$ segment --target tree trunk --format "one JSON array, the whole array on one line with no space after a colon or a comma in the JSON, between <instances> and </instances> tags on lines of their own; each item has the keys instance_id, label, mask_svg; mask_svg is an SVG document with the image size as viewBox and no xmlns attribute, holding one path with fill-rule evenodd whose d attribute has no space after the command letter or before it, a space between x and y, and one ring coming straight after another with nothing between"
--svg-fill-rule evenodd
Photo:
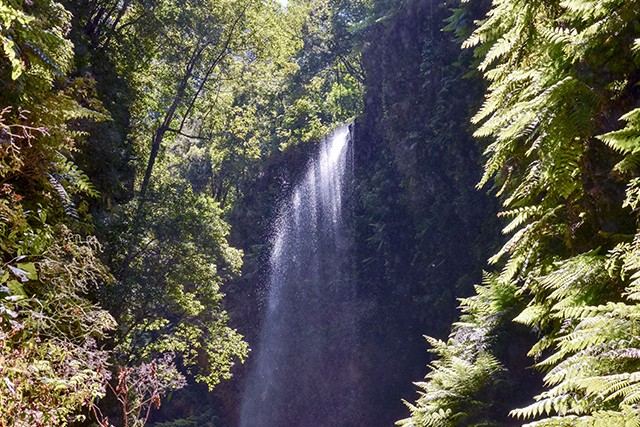
<instances>
[{"instance_id":1,"label":"tree trunk","mask_svg":"<svg viewBox=\"0 0 640 427\"><path fill-rule=\"evenodd\" d=\"M195 67L200 60L204 51L211 43L206 41L201 47L197 47L187 66L186 71L175 95L172 103L166 113L162 123L155 133L152 139L151 152L141 187L139 203L139 209L145 200L154 164L164 137L170 126L172 120L178 107L182 101L189 81L193 74ZM181 132L188 116L195 103L207 82L210 78L213 71L222 60L226 54L231 44L238 25L244 17L248 4L243 7L243 8L234 21L224 42L216 56L208 66L200 84L188 106L178 131Z\"/></svg>"},{"instance_id":2,"label":"tree trunk","mask_svg":"<svg viewBox=\"0 0 640 427\"><path fill-rule=\"evenodd\" d=\"M208 43L206 43L202 46L196 48L186 68L185 73L177 89L172 102L166 112L163 120L161 124L156 130L152 138L151 150L139 196L139 210L144 202L147 192L154 165L163 140L177 109L182 101L190 80L193 74L195 67L199 61L205 48L207 47Z\"/></svg>"}]
</instances>

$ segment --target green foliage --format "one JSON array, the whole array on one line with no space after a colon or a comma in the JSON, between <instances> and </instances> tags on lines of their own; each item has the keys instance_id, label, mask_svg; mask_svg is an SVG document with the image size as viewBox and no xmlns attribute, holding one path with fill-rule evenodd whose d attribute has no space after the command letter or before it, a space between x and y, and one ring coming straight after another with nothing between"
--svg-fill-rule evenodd
<instances>
[{"instance_id":1,"label":"green foliage","mask_svg":"<svg viewBox=\"0 0 640 427\"><path fill-rule=\"evenodd\" d=\"M614 150L624 155L623 159L615 166L614 170L624 174L634 174L638 169L638 157L640 145L640 109L635 108L619 118L627 122L626 126L622 129L614 131L598 136L598 138L604 142ZM635 207L631 207L635 210Z\"/></svg>"},{"instance_id":2,"label":"green foliage","mask_svg":"<svg viewBox=\"0 0 640 427\"><path fill-rule=\"evenodd\" d=\"M2 43L2 51L5 63L1 70L3 78L8 77L15 82L3 82L6 91L18 84L29 89L44 88L52 82L55 76L61 76L69 69L72 56L72 47L66 36L68 29L70 17L68 13L60 3L51 1L35 1L23 6L18 2L11 1L1 4L0 9L0 39Z\"/></svg>"},{"instance_id":3,"label":"green foliage","mask_svg":"<svg viewBox=\"0 0 640 427\"><path fill-rule=\"evenodd\" d=\"M427 337L429 344L433 347L430 351L437 356L437 360L431 363L425 382L415 383L420 389L420 396L414 404L406 403L411 412L411 417L396 423L405 426L484 426L499 425L496 415L491 412L497 389L504 386L504 374L506 369L492 352L495 331L509 314L513 312L515 296L515 287L506 287L500 283L497 276L485 275L484 286L476 286L477 294L462 300L461 307L464 314L456 324L447 342Z\"/></svg>"},{"instance_id":4,"label":"green foliage","mask_svg":"<svg viewBox=\"0 0 640 427\"><path fill-rule=\"evenodd\" d=\"M512 219L503 232L512 236L490 262L502 268L495 281L516 291L515 297L526 305L514 320L538 332L538 341L528 353L538 361L537 367L544 371L545 389L535 397L535 403L511 411L511 415L523 419L537 419L530 426L601 425L639 425L636 407L638 391L636 279L638 174L637 146L640 134L635 100L638 82L637 37L638 4L634 1L503 1L494 1L491 10L463 46L475 48L480 68L489 84L484 103L472 121L479 126L474 136L488 141L484 174L478 186L492 184L506 209L501 215ZM620 116L627 126L616 131L608 116ZM491 306L478 306L477 313L493 313ZM462 13L458 11L451 20L453 30ZM447 375L438 365L430 375ZM430 414L439 414L440 406L429 407ZM477 289L479 297L495 287L489 283L489 290Z\"/></svg>"},{"instance_id":5,"label":"green foliage","mask_svg":"<svg viewBox=\"0 0 640 427\"><path fill-rule=\"evenodd\" d=\"M415 383L421 389L420 396L415 405L407 404L411 412L411 418L399 421L398 425L414 427L421 426L427 427L464 426L482 426L492 425L490 421L470 418L487 407L485 391L489 387L498 387L495 379L501 370L500 362L491 354L481 350L468 350L473 341L462 341L455 338L446 343L428 337L430 344L435 348L431 350L439 358L430 365L431 372L426 377L426 382ZM466 353L459 355L455 353Z\"/></svg>"},{"instance_id":6,"label":"green foliage","mask_svg":"<svg viewBox=\"0 0 640 427\"><path fill-rule=\"evenodd\" d=\"M184 378L204 383L210 388L230 377L233 365L247 356L248 348L241 335L229 326L229 318L222 306L222 286L239 273L243 253L228 244L229 227L221 216L247 191L265 159L285 147L318 139L331 127L354 116L360 107L361 77L356 64L358 55L342 46L339 55L315 50L323 43L352 34L345 30L366 8L363 2L340 16L328 3L292 2L287 9L272 1L172 1L148 2L133 0L65 1L37 0L22 2L12 1L0 3L0 232L1 355L0 414L3 423L19 425L66 425L79 411L90 412L98 423L108 425L108 416L124 425L143 425L164 394L184 385ZM319 65L329 55L329 66ZM96 232L103 246L90 234Z\"/></svg>"},{"instance_id":7,"label":"green foliage","mask_svg":"<svg viewBox=\"0 0 640 427\"><path fill-rule=\"evenodd\" d=\"M54 230L45 224L39 229L27 226L20 232L14 229L18 252L23 254L4 264L0 272L0 358L3 362L0 367L0 417L6 425L21 425L48 426L63 425L84 406L105 395L105 385L110 376L107 366L108 351L99 348L96 341L105 337L107 332L115 327L115 322L108 313L89 301L86 296L90 289L111 279L108 273L97 257L99 246L93 237L85 241L62 226ZM46 247L45 253L34 254L32 249Z\"/></svg>"},{"instance_id":8,"label":"green foliage","mask_svg":"<svg viewBox=\"0 0 640 427\"><path fill-rule=\"evenodd\" d=\"M117 333L118 350L125 356L119 363L128 365L137 361L148 361L162 354L172 353L194 378L212 388L222 380L231 377L231 368L237 359L243 361L247 353L247 345L239 334L227 325L228 317L221 307L223 282L238 273L242 253L228 245L226 238L230 228L220 217L221 211L211 197L194 194L187 183L163 174L164 181L158 182L151 193L152 197L144 206L140 219L144 225L144 234L139 236L140 244L131 252L127 252L130 242L123 238L132 236L130 228L133 224L126 219L134 215L137 204L132 202L111 218L114 228L108 230L107 239L113 244L109 249L112 264L124 266L117 274L119 282L106 290L105 304L119 319L120 328Z\"/></svg>"},{"instance_id":9,"label":"green foliage","mask_svg":"<svg viewBox=\"0 0 640 427\"><path fill-rule=\"evenodd\" d=\"M94 237L81 235L77 232L88 227L79 221L86 213L83 197L96 195L88 178L72 160L81 136L76 127L79 120L105 119L98 106L85 107L81 88L92 84L84 79L60 79L71 68L72 46L67 37L71 16L59 3L50 1L5 2L0 5L0 38L3 48L0 63L0 218L0 413L1 425L38 426L66 425L95 400L103 396L110 376L107 366L110 353L99 344L115 326L114 318L90 299L89 294L113 279L99 259L100 245Z\"/></svg>"},{"instance_id":10,"label":"green foliage","mask_svg":"<svg viewBox=\"0 0 640 427\"><path fill-rule=\"evenodd\" d=\"M104 194L90 205L97 233L105 246L105 261L112 267L116 282L94 294L113 314L120 325L115 334L116 364L131 369L169 353L175 354L177 369L189 379L205 383L211 388L231 375L232 366L245 358L248 349L240 334L228 326L228 316L222 307L222 287L239 273L242 254L227 243L228 225L221 219L248 193L270 157L286 145L296 145L298 136L312 142L337 122L353 116L359 105L360 83L351 77L344 62L335 60L331 67L300 72L302 62L320 55L303 45L304 32L311 33L304 42L327 36L320 14L308 19L307 12L315 8L325 13L329 5L292 1L286 9L273 1L165 1L157 2L97 0L92 2L68 1L75 17L73 35L83 73L96 78L96 90L115 121L92 129L89 148L81 151L82 166ZM126 163L136 182L113 198L108 182L124 187L115 169ZM65 211L73 208L62 191L56 191ZM70 196L69 188L58 175L52 175ZM104 413L114 412L105 401Z\"/></svg>"},{"instance_id":11,"label":"green foliage","mask_svg":"<svg viewBox=\"0 0 640 427\"><path fill-rule=\"evenodd\" d=\"M2 46L4 55L9 61L11 68L11 78L14 80L18 78L23 72L23 65L17 55L15 42L11 38L4 35L7 34L14 24L21 25L28 24L33 18L28 16L22 11L14 8L7 4L3 3L0 7L0 18L2 21Z\"/></svg>"}]
</instances>

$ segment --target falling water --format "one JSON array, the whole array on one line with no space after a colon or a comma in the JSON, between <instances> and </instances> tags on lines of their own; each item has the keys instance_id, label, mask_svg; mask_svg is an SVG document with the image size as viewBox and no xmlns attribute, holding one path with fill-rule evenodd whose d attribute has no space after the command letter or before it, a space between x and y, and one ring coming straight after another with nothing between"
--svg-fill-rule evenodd
<instances>
[{"instance_id":1,"label":"falling water","mask_svg":"<svg viewBox=\"0 0 640 427\"><path fill-rule=\"evenodd\" d=\"M315 160L309 164L304 179L295 188L289 201L283 208L275 225L275 233L270 261L270 281L267 310L253 367L248 378L241 411L240 427L331 427L357 425L354 419L357 399L356 384L358 378L357 359L357 338L353 282L349 278L349 240L346 234L343 206L343 199L350 180L349 129L345 125L324 141Z\"/></svg>"}]
</instances>

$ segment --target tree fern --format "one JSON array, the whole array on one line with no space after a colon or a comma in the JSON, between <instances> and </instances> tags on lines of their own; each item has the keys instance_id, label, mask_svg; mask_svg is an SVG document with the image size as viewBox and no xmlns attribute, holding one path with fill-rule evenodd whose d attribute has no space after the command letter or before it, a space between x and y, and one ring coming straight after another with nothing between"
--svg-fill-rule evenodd
<instances>
[{"instance_id":1,"label":"tree fern","mask_svg":"<svg viewBox=\"0 0 640 427\"><path fill-rule=\"evenodd\" d=\"M515 289L510 283L499 282L497 274L484 274L483 286L477 286L477 295L461 300L461 309L464 313L459 322L455 324L448 341L444 342L430 337L425 337L432 347L430 351L438 357L429 367L430 371L423 382L416 383L419 389L419 397L415 404L406 403L411 412L411 417L397 422L398 425L413 427L422 426L493 426L498 424L491 413L491 396L499 387L505 368L493 353L493 332L508 318L514 305Z\"/></svg>"},{"instance_id":2,"label":"tree fern","mask_svg":"<svg viewBox=\"0 0 640 427\"><path fill-rule=\"evenodd\" d=\"M499 285L512 289L513 301L524 301L525 306L511 317L540 334L530 353L544 373L545 388L529 406L512 410L512 415L521 419L538 418L531 426L606 425L638 425L640 419L636 405L640 400L640 343L637 338L640 334L640 232L632 225L637 221L640 204L640 111L637 107L640 44L637 33L640 3L635 0L581 0L549 1L494 0L488 15L462 46L473 47L488 85L484 103L472 120L478 127L474 135L486 141L484 173L478 186L493 185L506 210L500 215L512 219L503 231L511 237L489 261L499 269L491 281L476 289L477 295L463 301L462 309L467 311L455 328L482 327L491 343L491 315L496 315L495 307L485 301L487 295L498 298ZM435 418L445 406L434 405L422 396L413 412L426 408ZM431 375L460 375L433 362ZM433 389L432 381L421 386L430 396ZM618 115L624 123L619 129L614 128ZM439 354L447 367L454 362ZM624 203L618 196L626 190Z\"/></svg>"},{"instance_id":3,"label":"tree fern","mask_svg":"<svg viewBox=\"0 0 640 427\"><path fill-rule=\"evenodd\" d=\"M72 193L78 193L85 194L92 197L97 197L98 193L88 176L83 171L79 169L77 165L71 161L67 160L62 154L58 153L57 160L53 165L53 168L55 176L68 185Z\"/></svg>"}]
</instances>

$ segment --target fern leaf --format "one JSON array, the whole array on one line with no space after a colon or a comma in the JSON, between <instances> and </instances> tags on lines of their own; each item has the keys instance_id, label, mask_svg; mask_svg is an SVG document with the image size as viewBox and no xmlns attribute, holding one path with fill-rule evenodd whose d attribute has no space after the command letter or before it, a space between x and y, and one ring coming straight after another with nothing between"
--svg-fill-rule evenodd
<instances>
[{"instance_id":1,"label":"fern leaf","mask_svg":"<svg viewBox=\"0 0 640 427\"><path fill-rule=\"evenodd\" d=\"M598 138L614 150L622 154L638 154L640 151L640 108L637 108L625 114L619 119L626 121L627 123L626 127L620 130L614 131L598 136Z\"/></svg>"},{"instance_id":2,"label":"fern leaf","mask_svg":"<svg viewBox=\"0 0 640 427\"><path fill-rule=\"evenodd\" d=\"M549 312L542 307L538 305L532 305L532 306L525 308L517 317L513 319L514 322L523 324L529 326L533 326L539 323L542 318Z\"/></svg>"},{"instance_id":3,"label":"fern leaf","mask_svg":"<svg viewBox=\"0 0 640 427\"><path fill-rule=\"evenodd\" d=\"M85 194L91 197L98 197L99 193L95 188L90 179L74 162L68 160L59 152L54 165L55 174L57 177L69 186L72 192Z\"/></svg>"},{"instance_id":4,"label":"fern leaf","mask_svg":"<svg viewBox=\"0 0 640 427\"><path fill-rule=\"evenodd\" d=\"M63 207L65 214L74 219L79 219L78 213L73 202L63 186L53 175L47 173L47 177L54 190L55 190Z\"/></svg>"}]
</instances>

